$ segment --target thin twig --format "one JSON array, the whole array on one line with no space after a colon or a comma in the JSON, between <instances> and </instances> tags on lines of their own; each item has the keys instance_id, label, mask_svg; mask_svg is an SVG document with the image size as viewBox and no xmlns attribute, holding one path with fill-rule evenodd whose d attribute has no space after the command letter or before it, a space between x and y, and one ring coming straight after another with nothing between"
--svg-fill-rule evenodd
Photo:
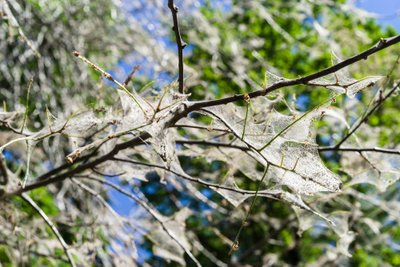
<instances>
[{"instance_id":1,"label":"thin twig","mask_svg":"<svg viewBox=\"0 0 400 267\"><path fill-rule=\"evenodd\" d=\"M21 197L24 201L25 201L40 215L56 236L60 243L66 255L71 266L75 267L76 266L74 262L71 253L70 255L68 244L66 243L56 227L50 219L38 205L30 198L28 194L22 192Z\"/></svg>"},{"instance_id":2,"label":"thin twig","mask_svg":"<svg viewBox=\"0 0 400 267\"><path fill-rule=\"evenodd\" d=\"M123 83L124 86L126 87L129 83L135 74L140 68L140 65L135 65L134 67Z\"/></svg>"},{"instance_id":3,"label":"thin twig","mask_svg":"<svg viewBox=\"0 0 400 267\"><path fill-rule=\"evenodd\" d=\"M178 17L177 12L178 14L178 7L175 5L173 0L169 0L168 2L168 6L171 11L174 26L173 27L173 31L175 32L175 36L177 45L178 52L179 68L179 91L180 93L184 93L184 77L183 50L187 44L183 41L181 36Z\"/></svg>"},{"instance_id":4,"label":"thin twig","mask_svg":"<svg viewBox=\"0 0 400 267\"><path fill-rule=\"evenodd\" d=\"M361 125L368 120L368 119L384 102L387 99L397 90L400 85L400 82L399 82L383 97L379 98L376 105L360 119L358 123L354 126L350 132L348 132L346 136L342 138L343 139L334 146L337 148L338 148L355 132L356 132Z\"/></svg>"},{"instance_id":5,"label":"thin twig","mask_svg":"<svg viewBox=\"0 0 400 267\"><path fill-rule=\"evenodd\" d=\"M323 106L329 102L330 102L334 99L333 98L329 98L329 99L320 104L304 113L292 122L289 124L279 132L272 138L262 147L259 149L257 149L261 152L279 137L282 135L295 124L301 120L303 118L312 112Z\"/></svg>"},{"instance_id":6,"label":"thin twig","mask_svg":"<svg viewBox=\"0 0 400 267\"><path fill-rule=\"evenodd\" d=\"M265 235L265 237L260 240L256 243L248 248L247 250L243 252L239 255L238 256L237 262L241 262L241 260L246 258L247 256L252 254L258 249L264 247L266 247L264 243L269 241L272 239L277 238L279 234L282 230L287 228L289 224L293 223L296 219L296 217L291 217L293 218L286 218L286 220L280 225L278 229L274 230L271 234L271 230L269 230L269 234Z\"/></svg>"},{"instance_id":7,"label":"thin twig","mask_svg":"<svg viewBox=\"0 0 400 267\"><path fill-rule=\"evenodd\" d=\"M139 230L137 226L133 225L129 220L119 215L109 203L102 197L100 193L95 190L91 188L87 185L75 178L71 178L72 182L76 184L77 186L97 199L111 214L116 220L122 229L123 229L125 224L132 228L132 229ZM135 244L134 239L134 238L128 235L128 239L129 238L131 242L129 243L133 244L132 249L135 249L134 244Z\"/></svg>"},{"instance_id":8,"label":"thin twig","mask_svg":"<svg viewBox=\"0 0 400 267\"><path fill-rule=\"evenodd\" d=\"M37 49L33 43L25 34L14 15L13 14L8 4L8 0L3 0L2 3L3 4L2 11L4 11L7 16L9 21L10 21L12 26L17 28L18 30L18 32L23 41L25 41L28 46L32 51L37 58L41 58L41 56Z\"/></svg>"},{"instance_id":9,"label":"thin twig","mask_svg":"<svg viewBox=\"0 0 400 267\"><path fill-rule=\"evenodd\" d=\"M385 78L385 82L382 84L381 88L383 88L383 91L382 89L378 90L371 100L368 104L364 112L361 117L364 117L369 110L371 106L374 102L376 97L383 93L390 80L390 78L395 70L397 65L400 63L400 54L399 54L394 62ZM356 122L353 123L357 123L357 120Z\"/></svg>"},{"instance_id":10,"label":"thin twig","mask_svg":"<svg viewBox=\"0 0 400 267\"><path fill-rule=\"evenodd\" d=\"M249 110L249 104L247 101L246 106L246 110L244 122L243 129L241 137L241 139L245 139L244 138L245 135L247 122Z\"/></svg>"},{"instance_id":11,"label":"thin twig","mask_svg":"<svg viewBox=\"0 0 400 267\"><path fill-rule=\"evenodd\" d=\"M102 76L114 83L119 87L130 97L131 97L145 115L147 115L146 114L143 108L136 97L122 84L118 81L112 77L112 75L101 68L97 65L93 63L88 59L80 54L77 50L73 52L74 56L75 56L87 64L95 70L101 73Z\"/></svg>"},{"instance_id":12,"label":"thin twig","mask_svg":"<svg viewBox=\"0 0 400 267\"><path fill-rule=\"evenodd\" d=\"M83 190L97 198L100 203L107 209L108 209L111 214L119 220L120 220L120 216L118 214L107 202L101 195L100 193L81 182L79 180L75 178L71 178L72 182L74 183Z\"/></svg>"},{"instance_id":13,"label":"thin twig","mask_svg":"<svg viewBox=\"0 0 400 267\"><path fill-rule=\"evenodd\" d=\"M29 81L27 93L26 100L25 112L24 114L22 126L20 132L22 135L24 130L24 129L26 125L26 121L28 116L29 110L29 101L30 93L33 82L33 78L32 77Z\"/></svg>"},{"instance_id":14,"label":"thin twig","mask_svg":"<svg viewBox=\"0 0 400 267\"><path fill-rule=\"evenodd\" d=\"M179 124L175 124L171 127L180 128L178 127L185 128L189 128L205 130L210 131L218 131L228 133L229 131L230 130L219 128L215 128L209 127L198 125L193 125Z\"/></svg>"},{"instance_id":15,"label":"thin twig","mask_svg":"<svg viewBox=\"0 0 400 267\"><path fill-rule=\"evenodd\" d=\"M247 223L249 217L253 207L255 203L255 201L259 192L259 190L266 176L270 165L268 163L263 174L263 175L260 181L258 182L256 191L253 199L252 200L250 207L244 219L243 220L241 225L236 235L233 243L228 254L229 255L231 255L233 251L236 251L239 247L239 238L241 233L243 229Z\"/></svg>"},{"instance_id":16,"label":"thin twig","mask_svg":"<svg viewBox=\"0 0 400 267\"><path fill-rule=\"evenodd\" d=\"M196 145L213 146L218 147L222 147L238 149L244 151L251 151L251 149L250 148L246 146L236 145L229 143L223 143L206 141L192 140L176 140L175 142L178 144Z\"/></svg>"},{"instance_id":17,"label":"thin twig","mask_svg":"<svg viewBox=\"0 0 400 267\"><path fill-rule=\"evenodd\" d=\"M53 131L50 126L50 131L48 132L43 133L39 132L35 134L31 135L26 135L23 137L17 138L12 140L1 146L0 147L0 152L2 151L8 146L14 143L22 141L41 141L53 135L60 134L62 134L64 129L66 128L68 123L78 112L71 114L60 128L60 129ZM19 134L23 135L25 134L23 134L19 132Z\"/></svg>"},{"instance_id":18,"label":"thin twig","mask_svg":"<svg viewBox=\"0 0 400 267\"><path fill-rule=\"evenodd\" d=\"M329 147L319 147L318 150L321 151L334 151L353 152L372 152L388 154L393 154L400 155L400 150L390 149L381 148L377 147L367 148L347 147L341 147L331 146Z\"/></svg>"}]
</instances>

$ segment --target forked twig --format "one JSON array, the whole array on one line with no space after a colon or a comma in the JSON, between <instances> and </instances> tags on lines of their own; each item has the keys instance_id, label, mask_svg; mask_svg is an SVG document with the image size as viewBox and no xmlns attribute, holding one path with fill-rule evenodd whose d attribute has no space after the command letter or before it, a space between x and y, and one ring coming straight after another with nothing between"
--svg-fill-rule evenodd
<instances>
[{"instance_id":1,"label":"forked twig","mask_svg":"<svg viewBox=\"0 0 400 267\"><path fill-rule=\"evenodd\" d=\"M97 65L93 63L88 59L80 54L77 50L73 52L74 56L75 56L87 64L95 70L101 73L102 76L114 83L119 87L130 97L131 97L141 110L144 114L146 114L143 108L136 97L122 84L114 78L113 77L112 75L101 68Z\"/></svg>"}]
</instances>

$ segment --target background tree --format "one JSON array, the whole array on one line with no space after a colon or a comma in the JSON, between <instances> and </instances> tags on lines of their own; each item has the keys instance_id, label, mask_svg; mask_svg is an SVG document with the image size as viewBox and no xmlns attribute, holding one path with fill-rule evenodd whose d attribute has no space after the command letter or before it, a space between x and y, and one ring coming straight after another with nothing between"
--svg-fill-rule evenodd
<instances>
[{"instance_id":1,"label":"background tree","mask_svg":"<svg viewBox=\"0 0 400 267\"><path fill-rule=\"evenodd\" d=\"M194 1L178 2L182 39L190 44L185 55L185 95L177 92L182 83L148 82L157 77L169 80L179 72L170 10L165 2L141 1L133 3L69 1L63 5L56 1L8 1L2 0L2 52L0 86L3 110L0 114L2 158L0 168L2 174L0 260L5 265L58 265L62 264L127 265L143 264L156 265L293 265L369 265L398 264L398 196L397 183L399 167L398 133L397 61L399 37L382 39L396 34L393 29L382 30L371 17L341 1L328 1L321 4L308 1L225 1L198 3ZM117 191L120 201L133 200L133 205L111 202ZM111 73L105 71L117 63L120 69ZM122 212L132 207L131 214ZM340 61L355 55L353 59Z\"/></svg>"}]
</instances>

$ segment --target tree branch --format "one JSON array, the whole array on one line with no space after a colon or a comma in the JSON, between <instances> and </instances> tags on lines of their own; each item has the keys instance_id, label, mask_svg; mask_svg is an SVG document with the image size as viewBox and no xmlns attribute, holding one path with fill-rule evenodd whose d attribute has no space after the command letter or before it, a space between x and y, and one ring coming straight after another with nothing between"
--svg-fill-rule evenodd
<instances>
[{"instance_id":1,"label":"tree branch","mask_svg":"<svg viewBox=\"0 0 400 267\"><path fill-rule=\"evenodd\" d=\"M180 93L184 93L184 83L183 79L184 79L183 75L184 70L183 57L183 50L186 46L187 44L183 41L181 36L178 18L177 12L178 14L178 7L175 5L173 0L168 0L168 6L171 11L174 26L172 28L175 33L175 35L177 46L178 51L179 69L179 80L178 78L179 84L179 91Z\"/></svg>"},{"instance_id":2,"label":"tree branch","mask_svg":"<svg viewBox=\"0 0 400 267\"><path fill-rule=\"evenodd\" d=\"M207 141L191 140L176 140L175 142L178 144L198 145L211 146L222 147L233 148L238 149L244 151L251 151L251 149L249 147L245 146L236 145L228 143L211 142Z\"/></svg>"},{"instance_id":3,"label":"tree branch","mask_svg":"<svg viewBox=\"0 0 400 267\"><path fill-rule=\"evenodd\" d=\"M131 80L135 74L140 68L140 65L135 65L130 73L122 84L126 87Z\"/></svg>"},{"instance_id":4,"label":"tree branch","mask_svg":"<svg viewBox=\"0 0 400 267\"><path fill-rule=\"evenodd\" d=\"M331 151L354 152L372 152L388 154L393 154L400 155L400 150L375 147L363 148L351 147L347 147L345 148L332 146L328 146L326 147L318 147L319 152L320 151ZM199 145L209 146L222 147L237 149L244 151L251 151L251 149L250 148L245 146L235 145L228 143L211 142L207 141L189 140L178 140L174 141L178 144Z\"/></svg>"},{"instance_id":5,"label":"tree branch","mask_svg":"<svg viewBox=\"0 0 400 267\"><path fill-rule=\"evenodd\" d=\"M266 95L271 92L281 88L296 85L307 85L311 81L323 77L327 75L332 74L339 70L344 68L358 61L365 60L370 56L384 49L400 42L400 35L388 38L383 38L376 44L372 47L356 55L330 67L324 69L309 75L294 79L285 79L274 84L262 90L258 90L247 94L238 94L224 98L215 100L207 100L195 102L191 104L188 108L188 112L201 109L201 108L225 104L242 100L246 98L253 98Z\"/></svg>"},{"instance_id":6,"label":"tree branch","mask_svg":"<svg viewBox=\"0 0 400 267\"><path fill-rule=\"evenodd\" d=\"M142 143L146 139L150 138L150 134L147 132L142 132L140 135L126 142L118 144L108 153L98 158L86 163L81 164L75 168L60 174L56 174L55 176L49 176L45 175L46 179L42 180L38 180L32 183L27 185L23 188L20 188L14 191L10 192L5 192L0 198L4 198L9 197L15 195L20 195L25 192L44 186L54 183L62 181L67 178L73 177L73 176L86 170L91 169L100 164L104 162L112 159L118 152L127 148L135 146Z\"/></svg>"},{"instance_id":7,"label":"tree branch","mask_svg":"<svg viewBox=\"0 0 400 267\"><path fill-rule=\"evenodd\" d=\"M348 147L344 148L340 147L333 146L329 147L319 147L318 150L321 151L334 151L353 152L373 152L380 153L391 154L400 155L400 150L391 149L379 148L380 147L366 148Z\"/></svg>"},{"instance_id":8,"label":"tree branch","mask_svg":"<svg viewBox=\"0 0 400 267\"><path fill-rule=\"evenodd\" d=\"M30 198L28 194L24 193L23 193L19 196L25 201L40 215L56 236L60 243L66 255L71 266L75 267L76 266L74 262L71 253L70 255L68 244L66 243L56 227L50 219L38 205Z\"/></svg>"},{"instance_id":9,"label":"tree branch","mask_svg":"<svg viewBox=\"0 0 400 267\"><path fill-rule=\"evenodd\" d=\"M180 127L185 128L189 128L205 130L210 131L216 131L228 133L229 131L225 129L219 128L210 128L205 126L197 125L193 125L179 124L175 124L171 127L179 128Z\"/></svg>"}]
</instances>

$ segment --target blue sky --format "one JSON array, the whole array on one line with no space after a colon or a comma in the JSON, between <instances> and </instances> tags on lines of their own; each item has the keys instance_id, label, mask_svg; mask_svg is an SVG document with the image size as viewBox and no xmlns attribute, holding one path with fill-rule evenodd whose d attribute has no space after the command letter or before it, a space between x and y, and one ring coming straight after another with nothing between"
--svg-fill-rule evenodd
<instances>
[{"instance_id":1,"label":"blue sky","mask_svg":"<svg viewBox=\"0 0 400 267\"><path fill-rule=\"evenodd\" d=\"M378 16L378 22L382 25L386 26L391 25L397 29L397 31L400 31L400 0L357 0L356 5L370 12L376 13Z\"/></svg>"}]
</instances>

